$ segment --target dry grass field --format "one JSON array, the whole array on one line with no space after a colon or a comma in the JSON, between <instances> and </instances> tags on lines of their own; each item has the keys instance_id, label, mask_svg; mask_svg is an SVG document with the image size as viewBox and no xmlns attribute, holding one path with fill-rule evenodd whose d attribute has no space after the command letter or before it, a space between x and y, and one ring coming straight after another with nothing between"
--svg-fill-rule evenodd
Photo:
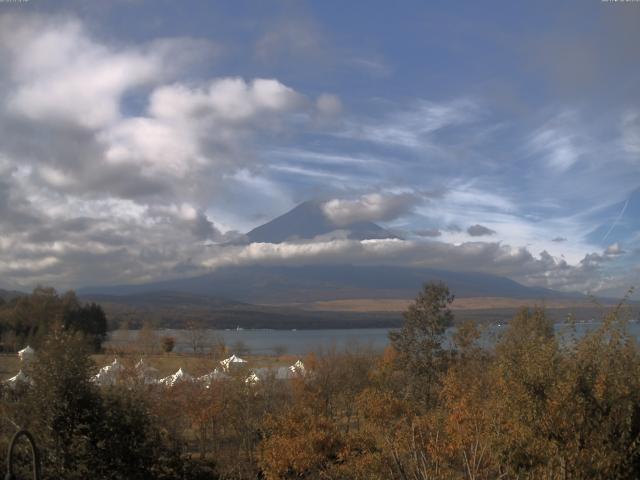
<instances>
[{"instance_id":1,"label":"dry grass field","mask_svg":"<svg viewBox=\"0 0 640 480\"><path fill-rule=\"evenodd\" d=\"M573 308L590 308L594 306L591 300L555 299L543 301L538 300L495 297L467 297L465 298L456 298L452 306L452 310L470 310L515 309L525 306L539 305L548 308L560 308L564 309ZM379 299L357 298L339 300L321 301L300 305L302 308L315 311L331 311L358 312L362 313L369 312L403 312L414 299Z\"/></svg>"}]
</instances>

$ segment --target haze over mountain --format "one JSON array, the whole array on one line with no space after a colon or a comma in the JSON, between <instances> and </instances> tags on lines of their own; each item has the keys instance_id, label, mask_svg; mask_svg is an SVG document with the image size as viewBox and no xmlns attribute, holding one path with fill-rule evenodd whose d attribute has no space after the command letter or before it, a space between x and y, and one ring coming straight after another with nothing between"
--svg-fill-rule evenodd
<instances>
[{"instance_id":1,"label":"haze over mountain","mask_svg":"<svg viewBox=\"0 0 640 480\"><path fill-rule=\"evenodd\" d=\"M83 288L78 291L84 295L93 294L126 295L156 291L168 291L202 295L213 295L244 302L265 304L302 303L328 300L362 298L393 298L404 299L413 298L426 281L444 281L458 297L499 297L524 298L536 300L547 298L575 298L581 295L564 293L542 288L524 286L507 278L488 274L468 272L454 272L432 269L404 267L334 265L316 266L250 266L224 267L202 276L136 285L125 285Z\"/></svg>"},{"instance_id":2,"label":"haze over mountain","mask_svg":"<svg viewBox=\"0 0 640 480\"><path fill-rule=\"evenodd\" d=\"M321 202L313 201L305 201L288 212L248 232L246 236L250 242L280 243L285 241L305 239L312 239L319 236L338 237L357 240L395 238L399 237L376 224L369 221L350 222L342 225L335 225L323 211Z\"/></svg>"}]
</instances>

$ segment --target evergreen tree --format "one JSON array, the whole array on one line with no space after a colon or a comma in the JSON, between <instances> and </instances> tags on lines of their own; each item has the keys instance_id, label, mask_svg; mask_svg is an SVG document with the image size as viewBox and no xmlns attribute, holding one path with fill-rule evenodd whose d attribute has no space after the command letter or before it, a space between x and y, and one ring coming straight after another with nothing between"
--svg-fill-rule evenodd
<instances>
[{"instance_id":1,"label":"evergreen tree","mask_svg":"<svg viewBox=\"0 0 640 480\"><path fill-rule=\"evenodd\" d=\"M399 368L407 374L407 393L429 406L434 401L435 389L439 370L443 367L442 337L446 330L453 322L453 315L449 307L455 298L443 282L425 284L422 290L414 301L403 314L405 321L400 331L393 331L389 333L391 345L398 353L397 359Z\"/></svg>"}]
</instances>

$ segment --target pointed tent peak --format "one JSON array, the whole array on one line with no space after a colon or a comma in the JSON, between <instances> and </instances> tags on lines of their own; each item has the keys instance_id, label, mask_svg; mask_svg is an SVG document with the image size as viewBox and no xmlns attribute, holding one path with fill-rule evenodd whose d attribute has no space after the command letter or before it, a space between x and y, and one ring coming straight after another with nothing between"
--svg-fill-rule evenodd
<instances>
[{"instance_id":1,"label":"pointed tent peak","mask_svg":"<svg viewBox=\"0 0 640 480\"><path fill-rule=\"evenodd\" d=\"M224 369L228 369L231 364L235 364L246 363L248 362L234 354L229 357L225 359L220 362Z\"/></svg>"},{"instance_id":2,"label":"pointed tent peak","mask_svg":"<svg viewBox=\"0 0 640 480\"><path fill-rule=\"evenodd\" d=\"M230 361L228 362L231 363L246 363L246 360L242 359L234 354L226 360Z\"/></svg>"},{"instance_id":3,"label":"pointed tent peak","mask_svg":"<svg viewBox=\"0 0 640 480\"><path fill-rule=\"evenodd\" d=\"M306 372L305 366L301 360L299 360L289 367L290 371L295 374L300 374L304 375Z\"/></svg>"},{"instance_id":4,"label":"pointed tent peak","mask_svg":"<svg viewBox=\"0 0 640 480\"><path fill-rule=\"evenodd\" d=\"M29 346L28 346L18 351L18 356L21 361L27 361L31 359L32 359L35 354L35 350Z\"/></svg>"},{"instance_id":5,"label":"pointed tent peak","mask_svg":"<svg viewBox=\"0 0 640 480\"><path fill-rule=\"evenodd\" d=\"M20 369L18 373L14 376L6 380L5 383L12 385L16 385L18 383L22 383L27 382L29 381L29 377L24 373L22 369Z\"/></svg>"},{"instance_id":6,"label":"pointed tent peak","mask_svg":"<svg viewBox=\"0 0 640 480\"><path fill-rule=\"evenodd\" d=\"M175 385L176 383L188 381L192 381L193 377L180 367L173 375L170 375L160 380L158 383L163 384L170 387Z\"/></svg>"}]
</instances>

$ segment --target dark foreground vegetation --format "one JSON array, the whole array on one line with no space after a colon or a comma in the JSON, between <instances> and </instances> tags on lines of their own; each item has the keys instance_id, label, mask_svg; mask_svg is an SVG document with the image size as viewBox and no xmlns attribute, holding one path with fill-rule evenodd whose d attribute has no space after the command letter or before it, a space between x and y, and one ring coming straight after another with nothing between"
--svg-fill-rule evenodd
<instances>
[{"instance_id":1,"label":"dark foreground vegetation","mask_svg":"<svg viewBox=\"0 0 640 480\"><path fill-rule=\"evenodd\" d=\"M78 332L85 338L94 352L99 351L107 333L107 318L101 306L93 302L81 302L72 290L60 296L54 288L38 287L29 295L16 295L8 299L0 298L0 346L2 351L14 352L27 345L38 348L49 336L54 326L62 328L68 332Z\"/></svg>"},{"instance_id":2,"label":"dark foreground vegetation","mask_svg":"<svg viewBox=\"0 0 640 480\"><path fill-rule=\"evenodd\" d=\"M444 284L427 285L405 314L404 329L391 336L389 348L381 355L366 351L326 352L305 358L306 374L288 380L264 379L255 383L245 381L248 373L239 369L208 387L187 381L170 388L144 384L133 372L114 387L99 388L90 381L97 368L90 362L90 347L83 333L62 324L52 327L39 346L37 357L25 370L32 382L3 390L0 452L4 452L8 439L18 425L32 430L42 449L45 478L92 479L412 479L632 479L640 477L640 354L635 339L627 334L623 305L606 314L600 328L572 342L570 322L562 343L554 333L553 325L542 309L522 309L493 348L480 347L478 329L470 322L457 328L454 350L443 350L440 336L454 318L448 307L452 298Z\"/></svg>"}]
</instances>

